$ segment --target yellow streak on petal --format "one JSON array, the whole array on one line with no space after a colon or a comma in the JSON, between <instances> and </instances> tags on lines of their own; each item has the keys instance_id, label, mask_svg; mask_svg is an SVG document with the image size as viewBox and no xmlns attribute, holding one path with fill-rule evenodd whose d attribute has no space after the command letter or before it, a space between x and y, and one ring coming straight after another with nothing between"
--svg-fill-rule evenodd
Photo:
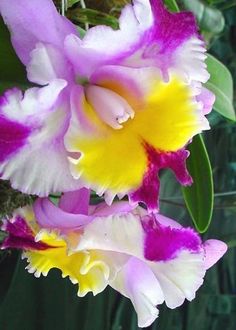
<instances>
[{"instance_id":1,"label":"yellow streak on petal","mask_svg":"<svg viewBox=\"0 0 236 330\"><path fill-rule=\"evenodd\" d=\"M190 88L178 79L174 77L167 83L160 81L155 81L152 91L147 97L145 102L140 101L140 106L136 106L135 111L135 116L133 120L129 119L123 126L122 130L115 130L101 122L89 104L84 101L84 111L97 128L94 134L84 134L75 130L68 137L68 145L70 150L82 152L82 156L78 161L71 164L72 172L76 177L80 176L85 181L101 191L108 189L113 193L123 193L135 189L140 186L145 172L147 168L148 160L143 143L146 142L158 150L165 152L172 151L176 151L184 146L192 137L200 132L204 128L202 120L197 110L197 105L193 103L193 99Z\"/></svg>"},{"instance_id":2,"label":"yellow streak on petal","mask_svg":"<svg viewBox=\"0 0 236 330\"><path fill-rule=\"evenodd\" d=\"M109 269L105 262L101 260L100 255L95 251L88 251L79 252L68 255L65 241L57 236L55 233L46 233L45 231L41 233L41 241L53 247L45 250L28 251L24 254L29 263L28 267L29 271L34 273L39 277L41 273L46 276L50 269L57 268L61 270L63 277L69 276L73 284L74 282L79 284L78 296L83 296L90 291L92 291L94 295L102 291L106 287L109 274Z\"/></svg>"}]
</instances>

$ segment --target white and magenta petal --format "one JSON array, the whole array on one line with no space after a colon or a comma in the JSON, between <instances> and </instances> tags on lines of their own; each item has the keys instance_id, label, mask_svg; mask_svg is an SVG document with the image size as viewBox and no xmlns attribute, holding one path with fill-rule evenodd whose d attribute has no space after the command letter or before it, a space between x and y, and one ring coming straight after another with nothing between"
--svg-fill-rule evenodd
<instances>
[{"instance_id":1,"label":"white and magenta petal","mask_svg":"<svg viewBox=\"0 0 236 330\"><path fill-rule=\"evenodd\" d=\"M192 300L195 296L197 290L203 282L203 278L206 270L204 263L204 259L205 255L203 246L199 236L192 229L186 228L173 228L170 226L163 226L158 221L158 216L148 216L142 220L145 232L144 251L145 259L151 261L150 266L160 284L163 291L165 302L169 308L175 308L183 303L185 299Z\"/></svg>"},{"instance_id":2,"label":"white and magenta petal","mask_svg":"<svg viewBox=\"0 0 236 330\"><path fill-rule=\"evenodd\" d=\"M116 64L120 62L131 55L139 49L144 32L150 27L153 20L149 1L134 1L134 6L128 5L123 9L119 21L120 29L116 31L109 27L105 26L97 26L88 30L82 41L75 35L68 36L65 41L65 49L68 57L73 64L76 71L77 75L89 77L94 70L98 67L105 64ZM85 61L88 65L84 66ZM77 61L79 57L81 61Z\"/></svg>"},{"instance_id":3,"label":"white and magenta petal","mask_svg":"<svg viewBox=\"0 0 236 330\"><path fill-rule=\"evenodd\" d=\"M128 4L122 11L119 21L119 29L115 31L109 27L103 26L97 26L89 30L82 41L74 35L68 36L65 42L65 47L67 55L73 64L76 71L77 75L89 77L96 68L105 65L123 65L131 67L155 67L159 68L167 80L169 75L169 70L178 72L182 77L188 81L194 81L205 82L209 78L204 61L206 59L204 43L199 36L195 19L192 13L188 12L180 13L169 13L161 0L153 1L141 0L135 0L132 5ZM84 61L89 64L85 67L83 65ZM81 61L77 60L80 57Z\"/></svg>"},{"instance_id":4,"label":"white and magenta petal","mask_svg":"<svg viewBox=\"0 0 236 330\"><path fill-rule=\"evenodd\" d=\"M202 248L201 243L200 237L192 229L188 228L173 228L170 226L164 226L159 223L159 215L150 215L142 218L143 227L145 232L144 247L144 255L147 260L158 262L161 261L168 261L176 258L181 250L187 250L191 253L200 253Z\"/></svg>"},{"instance_id":5,"label":"white and magenta petal","mask_svg":"<svg viewBox=\"0 0 236 330\"><path fill-rule=\"evenodd\" d=\"M67 83L63 80L58 79L51 82L48 86L41 88L32 88L26 91L24 95L18 90L11 90L5 93L1 100L0 115L3 128L0 133L1 147L3 156L0 165L1 178L5 180L10 180L14 188L27 193L45 196L52 192L58 192L68 190L73 190L79 187L79 183L72 178L69 170L68 159L68 154L64 146L63 138L68 125L69 113L67 110L67 96L63 91ZM17 136L9 137L9 133L13 134L15 130Z\"/></svg>"},{"instance_id":6,"label":"white and magenta petal","mask_svg":"<svg viewBox=\"0 0 236 330\"><path fill-rule=\"evenodd\" d=\"M8 233L8 236L4 240L1 245L1 249L14 248L25 250L44 250L50 247L46 244L41 242L36 242L34 238L35 235L33 231L27 224L21 210L17 210L13 216L10 220L3 220L3 223L1 227L2 230ZM25 208L25 212L27 212L31 219L32 212L29 208Z\"/></svg>"},{"instance_id":7,"label":"white and magenta petal","mask_svg":"<svg viewBox=\"0 0 236 330\"><path fill-rule=\"evenodd\" d=\"M0 162L2 162L10 156L21 149L25 144L27 140L27 139L31 133L31 128L26 125L16 122L4 116L0 112L0 130L1 134L0 145ZM0 100L0 109L5 103L5 98L2 97ZM16 91L15 89L16 93L18 93L17 89Z\"/></svg>"}]
</instances>

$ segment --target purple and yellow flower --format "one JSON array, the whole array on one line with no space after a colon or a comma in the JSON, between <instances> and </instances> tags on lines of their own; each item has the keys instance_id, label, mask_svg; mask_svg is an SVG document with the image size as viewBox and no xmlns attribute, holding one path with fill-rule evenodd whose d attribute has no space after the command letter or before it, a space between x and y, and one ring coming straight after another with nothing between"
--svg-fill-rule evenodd
<instances>
[{"instance_id":1,"label":"purple and yellow flower","mask_svg":"<svg viewBox=\"0 0 236 330\"><path fill-rule=\"evenodd\" d=\"M115 31L109 27L97 26L87 31L85 37L81 39L72 23L58 14L51 0L36 1L18 0L12 1L0 0L0 12L11 32L12 42L16 52L26 67L29 81L42 86L29 89L24 94L16 89L7 91L0 101L0 171L2 179L10 179L13 187L25 192L45 196L51 192L75 190L83 186L94 189L98 194L105 194L107 202L111 202L116 194L121 197L127 194L132 202L144 201L150 210L156 209L159 189L159 180L157 176L160 169L167 168L172 170L181 184L186 185L192 182L184 164L189 153L184 149L194 136L210 127L205 116L211 109L214 101L214 95L202 86L209 78L204 61L206 57L204 43L199 33L192 13L169 13L161 0L135 0L124 8L119 19L119 29Z\"/></svg>"},{"instance_id":2,"label":"purple and yellow flower","mask_svg":"<svg viewBox=\"0 0 236 330\"><path fill-rule=\"evenodd\" d=\"M87 292L91 292L95 295L104 290L108 285L130 299L137 313L139 327L149 326L158 316L158 305L165 302L168 307L173 309L183 304L186 299L190 301L194 298L197 290L202 285L204 276L207 269L223 256L227 249L226 244L217 240L207 240L204 244L196 232L192 229L183 227L176 222L161 215L150 214L141 207L132 208L128 202L118 202L109 207L104 203L89 206L89 193L85 188L77 192L65 194L60 200L58 208L47 199L38 199L32 207L27 207L16 210L12 218L4 221L3 228L9 234L3 243L2 248L19 248L23 250L23 256L28 262L27 270L38 278L42 273L45 277L52 268L60 269L63 277L69 276L71 282L78 285L78 296L83 297Z\"/></svg>"}]
</instances>

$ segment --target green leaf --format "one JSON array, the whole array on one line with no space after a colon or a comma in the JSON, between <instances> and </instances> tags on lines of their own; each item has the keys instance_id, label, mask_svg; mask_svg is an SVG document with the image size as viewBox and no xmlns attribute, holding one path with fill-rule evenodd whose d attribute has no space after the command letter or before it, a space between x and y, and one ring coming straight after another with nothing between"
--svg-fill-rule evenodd
<instances>
[{"instance_id":1,"label":"green leaf","mask_svg":"<svg viewBox=\"0 0 236 330\"><path fill-rule=\"evenodd\" d=\"M214 109L223 116L233 121L236 121L236 117L235 112L233 105L233 80L231 74L227 68L219 61L213 56L208 54L208 57L206 61L209 72L211 76L209 81L204 85L215 94L216 100L214 105Z\"/></svg>"},{"instance_id":2,"label":"green leaf","mask_svg":"<svg viewBox=\"0 0 236 330\"><path fill-rule=\"evenodd\" d=\"M221 11L216 8L213 8L199 0L181 0L183 4L186 9L193 12L197 19L199 25L201 29L202 30L213 33L214 34L218 34L222 31L223 31L225 24L225 20L223 15Z\"/></svg>"},{"instance_id":3,"label":"green leaf","mask_svg":"<svg viewBox=\"0 0 236 330\"><path fill-rule=\"evenodd\" d=\"M118 21L116 17L97 10L85 8L76 8L72 9L69 9L66 16L76 24L87 23L95 26L96 25L106 25L111 27L114 29L118 29L119 27Z\"/></svg>"},{"instance_id":4,"label":"green leaf","mask_svg":"<svg viewBox=\"0 0 236 330\"><path fill-rule=\"evenodd\" d=\"M186 205L192 219L197 230L201 233L205 232L208 228L210 224L212 216L213 208L213 201L214 197L212 172L210 163L209 159L202 137L199 135L194 137L193 142L189 145L189 149L191 154L187 161L187 167L189 172L193 179L193 184L189 187L184 187L182 190Z\"/></svg>"},{"instance_id":5,"label":"green leaf","mask_svg":"<svg viewBox=\"0 0 236 330\"><path fill-rule=\"evenodd\" d=\"M179 12L179 8L175 0L165 0L165 3L169 10L173 12Z\"/></svg>"},{"instance_id":6,"label":"green leaf","mask_svg":"<svg viewBox=\"0 0 236 330\"><path fill-rule=\"evenodd\" d=\"M26 77L26 72L24 67L18 58L11 44L10 37L9 33L2 19L0 17L0 35L1 45L0 68L0 92L2 93L4 89L12 87L17 86L21 87L21 85L25 87L28 83Z\"/></svg>"},{"instance_id":7,"label":"green leaf","mask_svg":"<svg viewBox=\"0 0 236 330\"><path fill-rule=\"evenodd\" d=\"M67 5L68 8L72 7L72 6L80 1L81 0L68 0Z\"/></svg>"},{"instance_id":8,"label":"green leaf","mask_svg":"<svg viewBox=\"0 0 236 330\"><path fill-rule=\"evenodd\" d=\"M85 30L79 26L76 26L76 27L81 39L85 36L86 32L86 30Z\"/></svg>"}]
</instances>

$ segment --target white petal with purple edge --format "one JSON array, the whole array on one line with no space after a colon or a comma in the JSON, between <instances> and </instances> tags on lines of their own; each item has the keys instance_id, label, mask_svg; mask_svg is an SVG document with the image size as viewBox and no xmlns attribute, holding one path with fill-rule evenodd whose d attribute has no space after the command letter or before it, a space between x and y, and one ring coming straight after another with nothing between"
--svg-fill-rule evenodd
<instances>
[{"instance_id":1,"label":"white petal with purple edge","mask_svg":"<svg viewBox=\"0 0 236 330\"><path fill-rule=\"evenodd\" d=\"M1 108L2 115L8 119L13 123L23 124L30 129L30 133L22 146L0 163L1 178L5 180L10 180L14 188L26 193L35 194L41 196L45 196L52 192L71 190L78 188L80 184L72 178L69 170L68 155L65 149L63 139L68 124L69 114L67 107L67 96L61 93L67 83L63 80L58 79L51 82L48 86L41 88L32 88L26 91L24 95L18 90L6 91L4 104Z\"/></svg>"},{"instance_id":2,"label":"white petal with purple edge","mask_svg":"<svg viewBox=\"0 0 236 330\"><path fill-rule=\"evenodd\" d=\"M138 45L144 33L151 25L153 21L153 18L149 1L134 1L134 7L128 4L122 11L119 21L119 25L120 29L116 31L109 27L105 26L97 26L89 29L82 41L74 34L69 35L65 40L65 50L68 57L75 67L77 73L81 76L89 76L98 67L106 63L112 63L115 61L131 55L139 48ZM88 65L84 66L85 61ZM77 61L79 57L81 61Z\"/></svg>"}]
</instances>

